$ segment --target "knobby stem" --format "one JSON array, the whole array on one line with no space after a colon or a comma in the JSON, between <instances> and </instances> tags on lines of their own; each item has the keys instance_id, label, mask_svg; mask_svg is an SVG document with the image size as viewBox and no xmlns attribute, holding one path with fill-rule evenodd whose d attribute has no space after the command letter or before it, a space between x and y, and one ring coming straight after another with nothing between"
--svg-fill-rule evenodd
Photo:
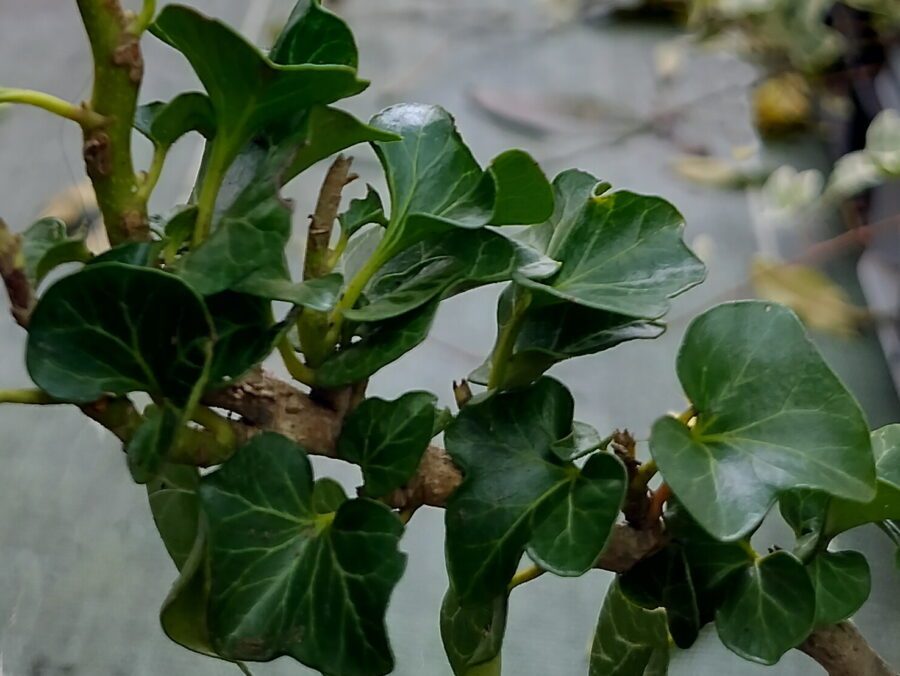
<instances>
[{"instance_id":1,"label":"knobby stem","mask_svg":"<svg viewBox=\"0 0 900 676\"><path fill-rule=\"evenodd\" d=\"M40 405L65 403L55 399L41 390L32 388L27 389L12 389L0 390L0 403L29 404Z\"/></svg>"},{"instance_id":2,"label":"knobby stem","mask_svg":"<svg viewBox=\"0 0 900 676\"><path fill-rule=\"evenodd\" d=\"M33 106L44 110L53 114L76 122L85 129L95 129L103 126L107 121L105 117L85 107L76 105L52 95L34 90L7 88L0 88L0 103L15 103Z\"/></svg>"},{"instance_id":3,"label":"knobby stem","mask_svg":"<svg viewBox=\"0 0 900 676\"><path fill-rule=\"evenodd\" d=\"M525 569L516 573L508 585L508 590L511 590L519 586L537 578L544 574L547 571L537 565L533 565Z\"/></svg>"},{"instance_id":4,"label":"knobby stem","mask_svg":"<svg viewBox=\"0 0 900 676\"><path fill-rule=\"evenodd\" d=\"M491 357L491 369L488 382L488 390L494 390L504 385L508 363L513 354L515 344L525 318L525 312L531 302L531 295L527 290L517 289L514 299L510 317L499 333L497 342Z\"/></svg>"}]
</instances>

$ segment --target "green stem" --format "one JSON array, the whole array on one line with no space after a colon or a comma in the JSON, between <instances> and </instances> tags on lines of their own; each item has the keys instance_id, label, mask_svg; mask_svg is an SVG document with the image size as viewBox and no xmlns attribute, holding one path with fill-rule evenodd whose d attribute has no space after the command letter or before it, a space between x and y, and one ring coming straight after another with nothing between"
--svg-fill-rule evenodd
<instances>
[{"instance_id":1,"label":"green stem","mask_svg":"<svg viewBox=\"0 0 900 676\"><path fill-rule=\"evenodd\" d=\"M346 231L342 230L339 239L334 248L328 255L327 262L328 271L331 272L340 260L347 247L350 238Z\"/></svg>"},{"instance_id":2,"label":"green stem","mask_svg":"<svg viewBox=\"0 0 900 676\"><path fill-rule=\"evenodd\" d=\"M315 378L315 373L299 359L296 352L287 337L282 337L278 344L278 350L288 371L294 379L310 387L314 386Z\"/></svg>"},{"instance_id":3,"label":"green stem","mask_svg":"<svg viewBox=\"0 0 900 676\"><path fill-rule=\"evenodd\" d=\"M191 419L205 428L212 433L217 443L226 448L234 448L237 444L237 439L228 421L208 407L201 405L195 406L191 415Z\"/></svg>"},{"instance_id":4,"label":"green stem","mask_svg":"<svg viewBox=\"0 0 900 676\"><path fill-rule=\"evenodd\" d=\"M650 480L655 476L658 471L657 463L651 459L641 464L634 475L633 486L646 488Z\"/></svg>"},{"instance_id":5,"label":"green stem","mask_svg":"<svg viewBox=\"0 0 900 676\"><path fill-rule=\"evenodd\" d=\"M169 147L161 146L157 146L154 150L154 152L151 164L138 190L138 198L146 205L160 178Z\"/></svg>"},{"instance_id":6,"label":"green stem","mask_svg":"<svg viewBox=\"0 0 900 676\"><path fill-rule=\"evenodd\" d=\"M325 339L325 343L329 349L336 345L340 337L344 313L355 305L368 283L374 275L390 257L391 253L388 246L383 246L386 240L383 240L350 282L336 305L329 316L329 328Z\"/></svg>"},{"instance_id":7,"label":"green stem","mask_svg":"<svg viewBox=\"0 0 900 676\"><path fill-rule=\"evenodd\" d=\"M519 586L535 579L543 575L546 571L538 566L534 565L516 573L508 585L508 590L511 590Z\"/></svg>"},{"instance_id":8,"label":"green stem","mask_svg":"<svg viewBox=\"0 0 900 676\"><path fill-rule=\"evenodd\" d=\"M12 389L0 390L0 403L29 404L41 405L66 403L55 399L41 390L40 389Z\"/></svg>"},{"instance_id":9,"label":"green stem","mask_svg":"<svg viewBox=\"0 0 900 676\"><path fill-rule=\"evenodd\" d=\"M525 313L531 301L531 296L529 292L524 290L517 290L513 302L510 318L501 329L491 359L491 369L488 382L488 389L493 390L503 386L509 361L513 354L514 347L525 318Z\"/></svg>"},{"instance_id":10,"label":"green stem","mask_svg":"<svg viewBox=\"0 0 900 676\"><path fill-rule=\"evenodd\" d=\"M141 35L149 26L153 21L156 11L156 4L155 0L144 0L141 11L133 20L129 28L130 31L136 35Z\"/></svg>"},{"instance_id":11,"label":"green stem","mask_svg":"<svg viewBox=\"0 0 900 676\"><path fill-rule=\"evenodd\" d=\"M130 30L129 21L118 0L76 0L91 47L94 66L94 78L90 109L107 120L103 127L85 129L83 151L87 171L93 185L110 241L114 245L131 240L149 240L149 230L146 209L138 194L138 185L131 154L132 125L136 110L138 94L143 75L143 63L138 36Z\"/></svg>"},{"instance_id":12,"label":"green stem","mask_svg":"<svg viewBox=\"0 0 900 676\"><path fill-rule=\"evenodd\" d=\"M74 121L86 129L95 129L103 126L107 121L105 117L84 107L76 105L52 95L42 92L24 89L6 88L0 88L0 103L15 103L33 106L44 110L58 116Z\"/></svg>"},{"instance_id":13,"label":"green stem","mask_svg":"<svg viewBox=\"0 0 900 676\"><path fill-rule=\"evenodd\" d=\"M226 144L214 142L212 150L197 200L197 217L192 242L195 247L200 245L206 238L210 231L218 194L232 158L225 151L221 150Z\"/></svg>"}]
</instances>

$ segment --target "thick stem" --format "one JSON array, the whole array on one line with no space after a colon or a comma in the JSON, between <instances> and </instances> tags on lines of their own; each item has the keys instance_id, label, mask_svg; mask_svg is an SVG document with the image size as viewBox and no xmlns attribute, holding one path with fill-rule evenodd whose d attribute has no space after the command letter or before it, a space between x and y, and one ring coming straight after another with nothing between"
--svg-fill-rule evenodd
<instances>
[{"instance_id":1,"label":"thick stem","mask_svg":"<svg viewBox=\"0 0 900 676\"><path fill-rule=\"evenodd\" d=\"M874 650L851 621L846 621L816 629L798 648L811 657L823 667L830 676L897 676L898 672L890 667Z\"/></svg>"},{"instance_id":2,"label":"thick stem","mask_svg":"<svg viewBox=\"0 0 900 676\"><path fill-rule=\"evenodd\" d=\"M143 77L143 60L139 43L139 34L129 22L118 0L76 0L91 46L94 64L94 80L90 109L106 118L106 124L100 128L85 129L83 151L87 172L92 181L110 241L113 245L130 240L146 240L149 236L146 208L138 193L138 184L133 165L131 150L132 125L135 113L139 88Z\"/></svg>"},{"instance_id":3,"label":"thick stem","mask_svg":"<svg viewBox=\"0 0 900 676\"><path fill-rule=\"evenodd\" d=\"M316 207L310 223L307 239L303 275L305 280L324 276L331 271L331 258L329 247L334 224L340 207L343 188L357 177L350 173L352 158L339 155L332 164L327 173L320 191Z\"/></svg>"}]
</instances>

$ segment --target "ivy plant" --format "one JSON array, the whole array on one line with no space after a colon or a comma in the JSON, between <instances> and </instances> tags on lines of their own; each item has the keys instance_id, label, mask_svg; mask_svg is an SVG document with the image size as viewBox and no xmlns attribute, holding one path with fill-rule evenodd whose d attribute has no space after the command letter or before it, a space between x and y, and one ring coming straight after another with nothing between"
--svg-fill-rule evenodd
<instances>
[{"instance_id":1,"label":"ivy plant","mask_svg":"<svg viewBox=\"0 0 900 676\"><path fill-rule=\"evenodd\" d=\"M550 180L526 152L510 149L484 164L476 160L451 115L437 105L398 103L362 122L334 105L365 90L352 31L316 0L300 0L271 49L263 52L222 22L181 4L127 13L113 0L76 0L96 59L92 100L78 105L31 90L1 89L0 100L33 105L77 122L111 247L98 253L58 221L42 220L16 234L0 228L0 265L14 317L27 332L26 365L33 389L0 391L5 403L76 406L121 439L124 480L143 485L163 545L172 559L173 590L161 603L161 627L174 643L249 672L253 663L285 656L330 676L379 676L396 668L385 614L409 554L400 549L406 525L420 506L445 508L448 588L434 615L454 675L499 675L510 594L544 572L564 578L615 572L597 622L587 670L594 676L664 674L673 651L689 649L708 623L736 656L768 665L800 647L834 673L892 673L847 621L866 600L871 584L863 555L834 547L834 537L852 528L877 523L896 539L900 507L900 425L870 431L860 408L788 308L761 301L730 302L705 310L687 329L674 369L689 403L682 414L662 414L648 431L651 459L638 459L631 435L578 422L574 394L549 372L560 362L661 335L672 299L704 281L705 267L683 241L684 218L666 199L615 188L600 178L572 168ZM499 284L495 347L456 390L455 410L439 407L436 393L413 390L391 400L367 395L366 381L424 341L443 300L487 284ZM294 206L280 195L285 184L313 165L361 143L375 151L389 189L342 203L342 190L352 179L349 159L338 155L329 168L310 224L302 276L288 256ZM184 56L204 88L138 106L142 39L158 39ZM187 134L197 134L207 148L191 199L153 215L146 209L171 147ZM797 535L794 548L756 552L750 540L776 506ZM309 456L327 455L359 466L364 481L350 494L332 478L314 475ZM135 172L130 141L139 132L155 147L151 167ZM260 369L270 354L282 359L294 382L281 381Z\"/></svg>"}]
</instances>

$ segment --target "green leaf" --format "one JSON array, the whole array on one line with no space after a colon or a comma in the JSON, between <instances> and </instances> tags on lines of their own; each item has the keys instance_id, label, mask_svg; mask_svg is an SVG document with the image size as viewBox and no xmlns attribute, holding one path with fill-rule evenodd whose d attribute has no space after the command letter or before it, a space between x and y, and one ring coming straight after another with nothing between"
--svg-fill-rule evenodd
<instances>
[{"instance_id":1,"label":"green leaf","mask_svg":"<svg viewBox=\"0 0 900 676\"><path fill-rule=\"evenodd\" d=\"M427 337L437 309L437 303L432 303L405 315L383 322L367 326L360 339L327 359L316 371L316 384L323 387L338 387L360 381L365 379L418 345Z\"/></svg>"},{"instance_id":2,"label":"green leaf","mask_svg":"<svg viewBox=\"0 0 900 676\"><path fill-rule=\"evenodd\" d=\"M165 245L163 239L144 242L129 242L116 246L89 260L85 264L92 265L115 262L141 267L151 266L155 264Z\"/></svg>"},{"instance_id":3,"label":"green leaf","mask_svg":"<svg viewBox=\"0 0 900 676\"><path fill-rule=\"evenodd\" d=\"M184 404L204 372L212 341L212 326L202 300L177 277L155 269L134 267L116 262L90 266L62 279L47 290L36 307L31 319L26 358L28 370L35 384L52 396L65 401L91 402L106 394L124 394L138 390L170 400L177 405Z\"/></svg>"},{"instance_id":4,"label":"green leaf","mask_svg":"<svg viewBox=\"0 0 900 676\"><path fill-rule=\"evenodd\" d=\"M279 337L281 327L272 324L270 302L253 296L227 291L206 298L206 306L212 318L216 336L210 369L210 386L214 387L238 378L251 368L261 363L272 350Z\"/></svg>"},{"instance_id":5,"label":"green leaf","mask_svg":"<svg viewBox=\"0 0 900 676\"><path fill-rule=\"evenodd\" d=\"M361 467L365 481L364 487L367 495L373 497L381 497L402 486L412 477L431 438L434 424L436 397L430 392L408 392L393 401L376 398L367 398L346 418L337 446L337 452L340 457Z\"/></svg>"},{"instance_id":6,"label":"green leaf","mask_svg":"<svg viewBox=\"0 0 900 676\"><path fill-rule=\"evenodd\" d=\"M558 382L545 377L526 389L499 393L466 406L444 433L447 450L464 474L463 482L449 500L446 513L448 571L453 589L464 604L491 599L503 593L513 576L524 548L529 547L529 553L540 566L560 575L579 575L592 567L605 544L625 494L625 470L612 455L593 455L582 470L559 459L551 447L572 433L573 400L569 392Z\"/></svg>"},{"instance_id":7,"label":"green leaf","mask_svg":"<svg viewBox=\"0 0 900 676\"><path fill-rule=\"evenodd\" d=\"M815 625L819 627L837 623L848 618L861 608L869 596L871 588L871 575L866 558L858 552L852 551L829 552L825 551L816 555L806 566L815 591Z\"/></svg>"},{"instance_id":8,"label":"green leaf","mask_svg":"<svg viewBox=\"0 0 900 676\"><path fill-rule=\"evenodd\" d=\"M800 644L813 629L816 605L814 588L804 567L791 553L779 551L757 560L733 581L716 616L716 626L720 639L726 647L745 659L763 664L775 664L784 653Z\"/></svg>"},{"instance_id":9,"label":"green leaf","mask_svg":"<svg viewBox=\"0 0 900 676\"><path fill-rule=\"evenodd\" d=\"M668 663L669 643L665 610L648 610L630 601L621 589L619 582L615 580L610 585L600 613L590 653L589 676L649 676L653 674L663 674Z\"/></svg>"},{"instance_id":10,"label":"green leaf","mask_svg":"<svg viewBox=\"0 0 900 676\"><path fill-rule=\"evenodd\" d=\"M824 531L829 538L852 528L868 523L878 522L888 519L900 519L900 423L883 427L873 432L871 436L877 475L876 493L873 499L865 503L835 497L829 501Z\"/></svg>"},{"instance_id":11,"label":"green leaf","mask_svg":"<svg viewBox=\"0 0 900 676\"><path fill-rule=\"evenodd\" d=\"M188 92L180 94L167 103L155 102L138 107L133 126L156 146L166 148L172 145L182 136L195 130L208 139L215 135L215 116L208 97L204 94L197 92Z\"/></svg>"},{"instance_id":12,"label":"green leaf","mask_svg":"<svg viewBox=\"0 0 900 676\"><path fill-rule=\"evenodd\" d=\"M621 589L629 599L648 609L662 608L666 610L668 629L676 645L683 649L689 648L696 640L701 624L700 613L687 559L682 547L673 544L652 556L639 562L630 570L619 578Z\"/></svg>"},{"instance_id":13,"label":"green leaf","mask_svg":"<svg viewBox=\"0 0 900 676\"><path fill-rule=\"evenodd\" d=\"M545 282L522 277L516 281L536 292L543 303L565 301L630 317L654 319L663 316L669 309L669 299L702 282L705 276L705 267L682 241L683 217L671 204L659 198L622 191L607 194L608 184L599 184L593 176L573 170L562 174L555 179L556 209L549 221L526 235L531 244L562 264L559 273Z\"/></svg>"},{"instance_id":14,"label":"green leaf","mask_svg":"<svg viewBox=\"0 0 900 676\"><path fill-rule=\"evenodd\" d=\"M820 356L795 315L785 307L756 301L724 304L711 309L694 320L687 331L676 362L679 379L698 416L692 428L669 416L654 423L650 441L651 452L669 486L700 525L719 540L737 539L753 530L763 519L779 492L798 486L821 489L833 495L862 500L873 497L875 472L866 422L858 404Z\"/></svg>"},{"instance_id":15,"label":"green leaf","mask_svg":"<svg viewBox=\"0 0 900 676\"><path fill-rule=\"evenodd\" d=\"M314 482L312 498L312 504L314 511L318 514L329 514L337 511L343 503L347 500L347 496L342 486L336 481L327 477L323 477Z\"/></svg>"},{"instance_id":16,"label":"green leaf","mask_svg":"<svg viewBox=\"0 0 900 676\"><path fill-rule=\"evenodd\" d=\"M436 298L444 299L456 293L482 285L511 279L516 271L530 268L540 274L552 274L556 267L552 261L542 264L540 255L519 245L500 234L489 229L467 230L455 229L415 244L391 259L378 272L367 287L365 293L368 304L360 308L345 312L346 317L355 321L379 321L400 315L415 309Z\"/></svg>"},{"instance_id":17,"label":"green leaf","mask_svg":"<svg viewBox=\"0 0 900 676\"><path fill-rule=\"evenodd\" d=\"M145 419L126 445L128 466L135 483L145 484L157 475L168 451L175 440L181 420L180 414L172 406L149 406L145 412Z\"/></svg>"},{"instance_id":18,"label":"green leaf","mask_svg":"<svg viewBox=\"0 0 900 676\"><path fill-rule=\"evenodd\" d=\"M201 526L193 547L163 605L160 612L160 622L164 632L170 640L190 650L212 657L219 657L212 644L207 612L209 597L209 584L207 568L205 529Z\"/></svg>"},{"instance_id":19,"label":"green leaf","mask_svg":"<svg viewBox=\"0 0 900 676\"><path fill-rule=\"evenodd\" d=\"M349 237L356 233L359 229L368 224L375 223L384 226L388 225L380 197L371 185L367 185L366 197L353 199L346 210L338 216L340 226L345 236Z\"/></svg>"},{"instance_id":20,"label":"green leaf","mask_svg":"<svg viewBox=\"0 0 900 676\"><path fill-rule=\"evenodd\" d=\"M599 434L595 428L583 422L574 421L572 433L551 445L551 449L558 458L564 461L573 461L598 449L605 446L605 441Z\"/></svg>"},{"instance_id":21,"label":"green leaf","mask_svg":"<svg viewBox=\"0 0 900 676\"><path fill-rule=\"evenodd\" d=\"M54 218L44 218L37 221L21 234L21 248L25 263L25 273L30 283L36 287L52 269L61 264L69 262L87 262L92 255L85 245L84 234L69 236L66 224L61 220Z\"/></svg>"},{"instance_id":22,"label":"green leaf","mask_svg":"<svg viewBox=\"0 0 900 676\"><path fill-rule=\"evenodd\" d=\"M400 104L387 109L373 118L372 126L400 136L399 142L373 144L387 176L392 208L383 247L385 260L420 241L455 227L478 228L488 224L500 225L537 223L547 218L552 210L553 198L550 187L534 160L522 151L508 151L494 160L486 171L482 170L469 149L465 146L450 115L440 107L420 104Z\"/></svg>"},{"instance_id":23,"label":"green leaf","mask_svg":"<svg viewBox=\"0 0 900 676\"><path fill-rule=\"evenodd\" d=\"M284 65L273 62L231 28L188 7L168 4L159 14L150 30L159 38L185 55L206 89L215 117L216 131L211 152L216 164L227 167L253 136L279 128L299 112L318 104L326 104L361 92L368 84L357 79L355 68L344 64L298 63ZM292 56L300 53L289 46L282 48ZM301 23L295 23L290 34L302 29ZM282 45L289 39L282 35Z\"/></svg>"},{"instance_id":24,"label":"green leaf","mask_svg":"<svg viewBox=\"0 0 900 676\"><path fill-rule=\"evenodd\" d=\"M402 575L406 557L397 549L403 526L385 505L360 498L344 502L335 514L323 515L314 511L312 471L304 451L285 438L268 432L255 437L215 473L203 478L200 490L201 503L209 524L210 597L208 618L214 647L227 658L265 661L286 654L313 668L335 676L385 674L394 667L384 625L384 616L391 591Z\"/></svg>"},{"instance_id":25,"label":"green leaf","mask_svg":"<svg viewBox=\"0 0 900 676\"><path fill-rule=\"evenodd\" d=\"M346 23L333 13L323 8L317 0L299 0L293 10L269 54L269 58L276 63L288 65L297 64L338 64L356 68L358 64L358 53L353 35Z\"/></svg>"},{"instance_id":26,"label":"green leaf","mask_svg":"<svg viewBox=\"0 0 900 676\"><path fill-rule=\"evenodd\" d=\"M824 531L825 522L829 501L829 496L823 492L806 489L794 489L781 494L779 498L779 506L780 512L785 521L790 525L797 538L797 544L794 551L795 555L802 560L807 560L809 555L819 547Z\"/></svg>"},{"instance_id":27,"label":"green leaf","mask_svg":"<svg viewBox=\"0 0 900 676\"><path fill-rule=\"evenodd\" d=\"M451 588L445 593L440 612L440 626L443 645L452 669L455 676L475 676L474 668L499 658L506 626L508 607L508 597L505 593L485 603L462 606Z\"/></svg>"},{"instance_id":28,"label":"green leaf","mask_svg":"<svg viewBox=\"0 0 900 676\"><path fill-rule=\"evenodd\" d=\"M148 498L153 519L165 546L176 567L180 570L184 567L197 538L199 519L199 502L196 492L199 485L199 474L196 468L183 465L165 464L157 474L147 485Z\"/></svg>"}]
</instances>

